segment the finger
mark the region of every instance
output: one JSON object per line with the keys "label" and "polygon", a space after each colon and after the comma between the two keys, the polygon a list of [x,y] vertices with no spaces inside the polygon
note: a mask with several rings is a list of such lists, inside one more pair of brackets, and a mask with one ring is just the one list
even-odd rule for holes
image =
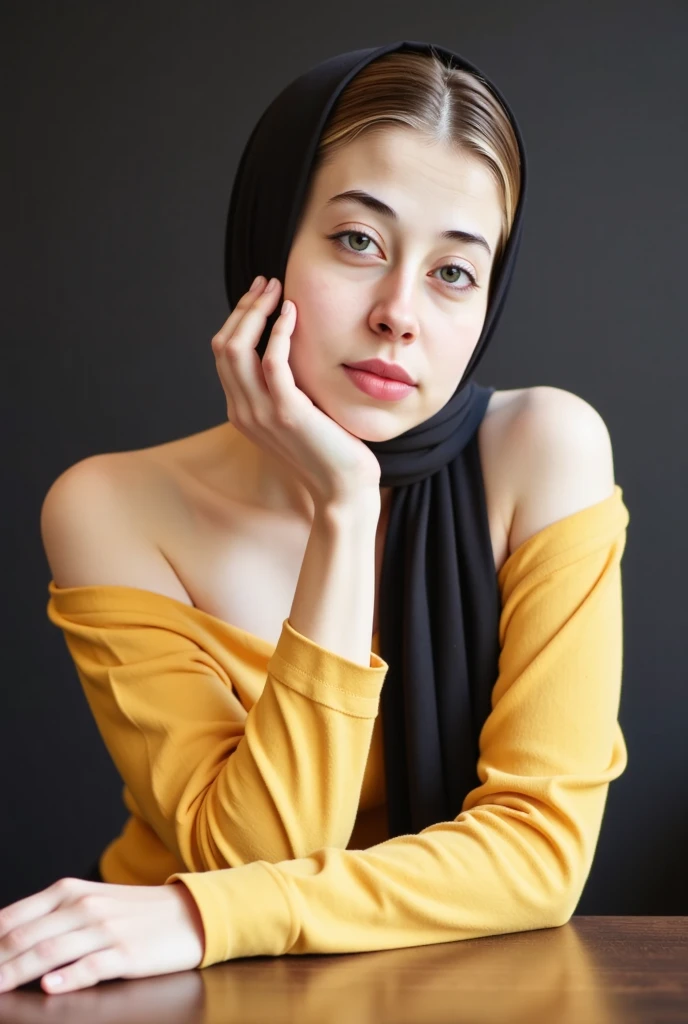
{"label": "finger", "polygon": [[214,350],[216,345],[221,345],[233,332],[239,320],[241,320],[246,311],[255,301],[264,290],[267,283],[266,279],[263,275],[259,275],[254,281],[248,291],[242,295],[225,322],[215,336],[211,339],[211,344]]}
{"label": "finger", "polygon": [[49,951],[66,936],[82,928],[101,914],[104,903],[103,897],[91,893],[81,896],[71,902],[63,902],[58,908],[16,928],[3,941],[2,956],[0,960],[2,975],[19,963],[22,957],[33,951],[44,949]]}
{"label": "finger", "polygon": [[275,308],[280,296],[281,286],[279,279],[273,277],[265,287],[245,308],[231,331],[227,333],[224,342],[230,344],[235,340],[242,344],[249,344],[254,348],[259,341],[265,319]]}
{"label": "finger", "polygon": [[7,906],[0,911],[0,967],[7,958],[5,951],[7,947],[7,936],[16,929],[51,913],[67,898],[72,898],[85,892],[96,883],[89,883],[82,879],[62,878],[47,888],[39,892]]}
{"label": "finger", "polygon": [[53,993],[62,993],[91,987],[102,981],[126,976],[123,953],[120,949],[110,946],[84,956],[60,970],[43,976],[42,983],[46,991]]}
{"label": "finger", "polygon": [[82,957],[110,946],[110,941],[98,926],[91,926],[70,931],[42,940],[13,960],[3,965],[0,981],[0,993],[15,988],[73,962]]}
{"label": "finger", "polygon": [[248,433],[257,416],[267,415],[270,394],[265,381],[260,358],[255,350],[263,330],[267,316],[273,311],[282,285],[274,278],[275,284],[270,291],[266,289],[246,313],[233,334],[216,355],[216,365],[228,399],[228,418]]}
{"label": "finger", "polygon": [[262,361],[265,381],[278,413],[282,415],[289,411],[289,405],[293,402],[295,382],[288,360],[291,346],[291,338],[295,325],[295,304],[289,300],[285,300],[279,317],[275,323]]}
{"label": "finger", "polygon": [[[218,333],[213,337],[211,344],[215,354],[220,353],[229,340],[236,336],[238,329],[242,326],[250,333],[252,338],[257,324],[274,309],[281,287],[279,280],[272,277],[263,288],[262,284],[254,291],[250,291],[244,295],[226,322]],[[258,338],[254,338],[253,345],[257,344]]]}
{"label": "finger", "polygon": [[248,347],[255,349],[260,339],[267,316],[273,311],[279,294],[280,287],[278,279],[271,279],[265,289],[259,289],[241,311],[237,319],[232,322],[232,316],[222,329],[213,337],[211,345],[216,361],[218,372],[226,359],[231,366],[233,354],[229,349],[230,344],[236,348],[244,349]]}

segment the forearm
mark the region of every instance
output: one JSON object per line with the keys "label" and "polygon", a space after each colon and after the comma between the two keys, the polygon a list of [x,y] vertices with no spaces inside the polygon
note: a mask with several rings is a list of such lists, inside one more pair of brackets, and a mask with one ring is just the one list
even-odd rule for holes
{"label": "forearm", "polygon": [[302,857],[324,846],[346,847],[353,828],[386,666],[370,652],[374,600],[375,540],[379,511],[372,499],[362,498],[356,511],[338,508],[316,516],[303,565],[290,628],[283,630],[269,663],[263,688],[257,675],[236,671],[243,704],[232,684],[234,666],[241,664],[241,652],[213,636],[210,645],[204,628],[174,603],[157,610],[158,596],[142,591],[113,605],[113,595],[96,593],[85,605],[78,588],[56,593],[50,618],[64,629],[86,696],[107,748],[134,802],[138,813],[189,871],[234,867],[258,859],[276,862]]}
{"label": "forearm", "polygon": [[381,506],[379,492],[364,495],[355,506],[317,506],[289,617],[289,623],[295,630],[325,649],[364,666],[369,667],[375,597],[375,541]]}

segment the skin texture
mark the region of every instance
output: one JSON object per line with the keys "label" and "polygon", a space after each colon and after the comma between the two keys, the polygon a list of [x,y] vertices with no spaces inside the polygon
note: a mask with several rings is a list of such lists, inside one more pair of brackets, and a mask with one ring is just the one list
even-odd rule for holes
{"label": "skin texture", "polygon": [[[429,144],[416,133],[397,128],[357,138],[320,169],[313,181],[287,265],[282,297],[292,299],[297,311],[288,360],[297,387],[334,420],[359,439],[381,441],[396,437],[434,415],[453,395],[480,336],[487,308],[492,256],[476,245],[436,237],[445,229],[462,227],[483,235],[494,254],[499,237],[503,213],[497,185],[480,162],[443,144]],[[255,472],[258,460],[262,499],[271,507],[284,506],[312,514],[312,497],[282,462],[244,439],[238,439],[241,459]],[[341,365],[376,356],[402,364],[419,385],[401,402],[379,403],[353,387]],[[400,218],[395,222],[352,200],[327,206],[330,196],[353,189],[365,190],[394,209]],[[339,240],[342,247],[326,236],[347,229],[354,233]],[[468,274],[449,269],[457,264],[476,277],[477,288],[471,289]]]}
{"label": "skin texture", "polygon": [[46,889],[4,908],[0,913],[0,994],[39,977],[44,991],[52,993],[72,991],[93,986],[102,980],[154,976],[192,969],[200,964],[204,950],[204,932],[200,914],[188,890],[180,881],[167,886],[129,886],[92,882],[71,878],[62,878]]}
{"label": "skin texture", "polygon": [[223,327],[211,340],[217,368],[225,394],[229,420],[257,446],[277,459],[312,497],[318,509],[354,507],[368,494],[379,505],[380,464],[374,454],[357,438],[318,408],[307,395],[296,387],[288,361],[293,330],[297,315],[294,303],[287,300],[271,332],[262,363],[254,350],[265,326],[266,317],[274,308],[280,292],[278,279],[272,279],[264,288],[264,278],[259,277],[240,300]]}
{"label": "skin texture", "polygon": [[[285,278],[267,300],[262,290],[243,299],[211,342],[232,420],[239,428],[237,473],[243,459],[260,480],[261,499],[272,507],[287,506],[310,515],[332,482],[350,499],[361,481],[378,495],[379,465],[361,440],[383,441],[398,436],[434,415],[453,394],[479,338],[487,309],[492,256],[476,245],[439,238],[443,230],[462,228],[483,235],[494,254],[501,229],[502,211],[495,181],[478,161],[440,144],[429,144],[407,129],[395,129],[357,139],[321,168],[314,179],[288,261]],[[0,911],[0,993],[41,976],[45,992],[74,991],[114,977],[142,977],[192,969],[202,961],[203,931],[199,913],[185,886],[121,886],[67,878]],[[418,384],[411,395],[397,403],[376,402],[352,386],[341,365],[376,356],[402,364]],[[257,375],[255,346],[267,316],[283,297],[292,300],[291,310],[277,324],[263,362],[265,381]],[[397,211],[395,221],[354,201],[327,206],[331,196],[353,188],[366,191]],[[59,969],[63,985],[51,988],[45,974]],[[326,236],[345,230],[352,232],[337,242]],[[382,508],[391,489],[382,489]],[[371,502],[371,518],[380,514]]]}

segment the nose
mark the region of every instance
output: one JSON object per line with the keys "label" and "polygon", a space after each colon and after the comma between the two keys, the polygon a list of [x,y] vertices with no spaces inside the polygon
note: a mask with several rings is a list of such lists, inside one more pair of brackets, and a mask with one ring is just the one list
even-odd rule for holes
{"label": "nose", "polygon": [[379,284],[380,290],[377,295],[369,316],[369,325],[374,332],[386,340],[410,342],[418,337],[419,328],[413,302],[413,286],[411,281],[404,282],[399,275],[390,274]]}

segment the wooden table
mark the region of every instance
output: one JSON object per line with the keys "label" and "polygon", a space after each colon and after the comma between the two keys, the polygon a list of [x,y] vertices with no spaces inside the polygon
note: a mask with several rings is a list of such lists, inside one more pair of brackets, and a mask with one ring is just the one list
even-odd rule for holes
{"label": "wooden table", "polygon": [[260,957],[229,961],[209,968],[146,979],[108,981],[78,992],[52,996],[43,994],[37,982],[0,996],[0,1024],[24,1024],[49,1021],[53,1024],[201,1024],[449,1024],[658,1024],[688,1022],[688,917],[599,917],[575,916],[563,927],[434,945],[354,954]]}

